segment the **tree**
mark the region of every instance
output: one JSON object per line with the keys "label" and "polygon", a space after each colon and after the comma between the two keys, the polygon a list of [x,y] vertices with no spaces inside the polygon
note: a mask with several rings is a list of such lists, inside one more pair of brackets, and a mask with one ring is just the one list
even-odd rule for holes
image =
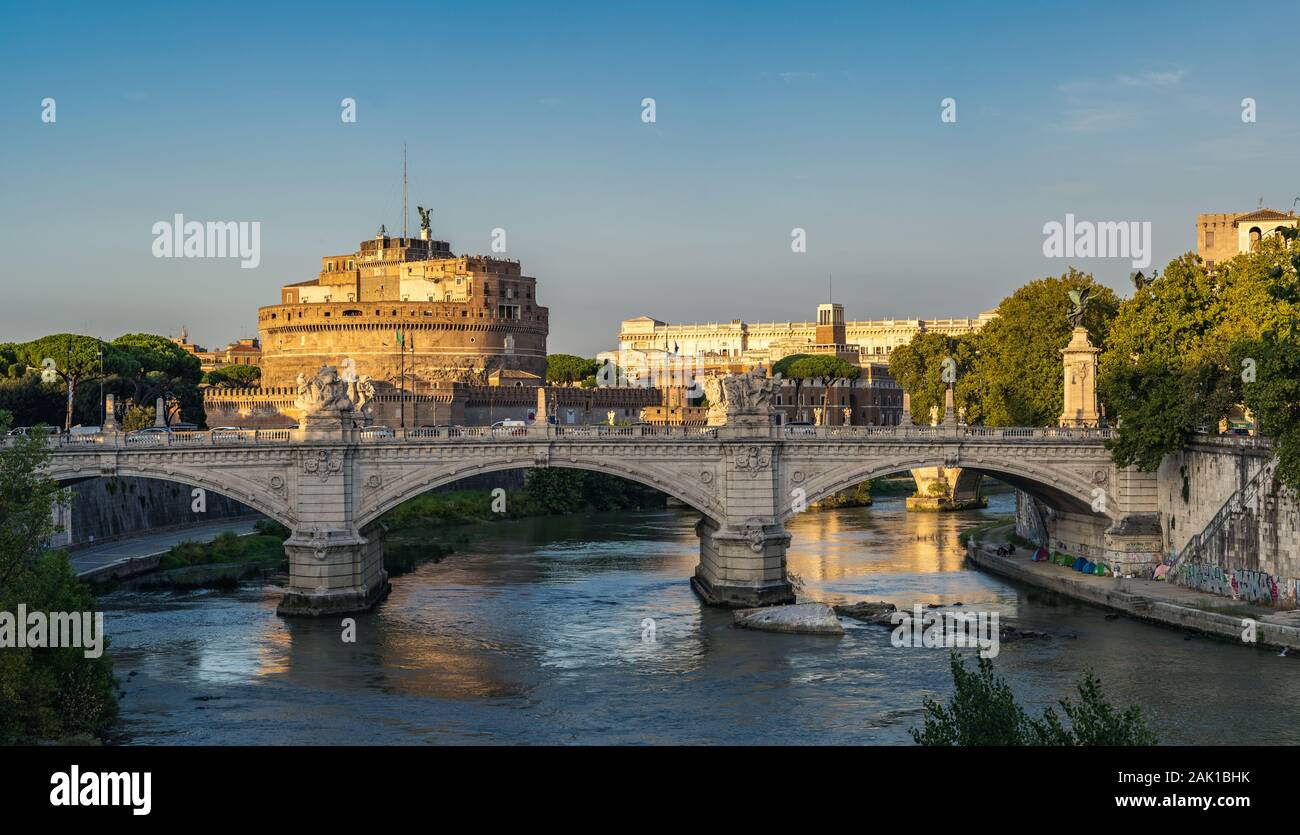
{"label": "tree", "polygon": [[1286,244],[1261,249],[1276,256],[1276,262],[1266,272],[1268,293],[1278,304],[1278,314],[1287,318],[1264,330],[1258,338],[1241,337],[1231,351],[1231,369],[1241,371],[1244,404],[1254,413],[1258,431],[1273,438],[1278,461],[1276,477],[1293,490],[1300,492],[1300,315],[1300,252],[1294,252],[1296,236],[1292,230],[1285,230],[1293,233],[1281,237]]}
{"label": "tree", "polygon": [[912,728],[910,733],[917,744],[929,746],[1120,746],[1155,745],[1156,739],[1146,724],[1139,705],[1120,711],[1110,705],[1103,694],[1099,680],[1090,672],[1085,673],[1078,685],[1079,703],[1066,698],[1057,702],[1069,721],[1068,727],[1052,707],[1044,708],[1040,719],[1031,718],[1017,702],[1007,682],[994,673],[991,660],[979,657],[975,671],[968,670],[960,656],[954,652],[949,659],[955,694],[947,707],[928,698],[924,700],[925,717],[921,729]]}
{"label": "tree", "polygon": [[15,377],[0,380],[0,408],[11,413],[15,426],[31,426],[39,424],[54,426],[61,425],[66,407],[66,395],[59,383],[43,383],[38,373],[28,370],[24,363],[23,373]]}
{"label": "tree", "polygon": [[[788,375],[796,381],[796,403],[799,390],[803,382],[812,379],[822,380],[822,409],[825,416],[829,400],[831,383],[836,380],[848,380],[857,379],[861,372],[860,368],[840,358],[828,355],[803,355],[787,365]],[[830,420],[828,414],[823,421],[829,424]]]}
{"label": "tree", "polygon": [[100,354],[101,341],[92,337],[64,333],[51,335],[17,346],[17,358],[29,367],[39,369],[46,367],[46,360],[51,360],[54,373],[66,388],[66,406],[63,424],[65,430],[73,425],[73,408],[77,386],[83,383],[98,380],[107,373],[107,366],[102,366]]}
{"label": "tree", "polygon": [[208,385],[243,388],[252,386],[260,380],[261,374],[261,368],[253,365],[235,364],[215,369],[204,375],[203,379]]}
{"label": "tree", "polygon": [[202,374],[199,359],[166,337],[143,333],[132,333],[116,338],[111,344],[115,354],[114,366],[118,393],[127,396],[138,406],[152,407],[158,397],[179,403],[182,416],[187,421],[200,425],[204,423],[202,397],[198,387]]}
{"label": "tree", "polygon": [[[40,473],[51,454],[43,439],[18,437],[0,450],[0,611],[15,612],[20,603],[30,612],[94,612],[96,603],[87,586],[76,579],[64,553],[46,548],[56,529],[51,516],[54,504],[66,501],[63,490]],[[8,648],[0,652],[0,744],[25,743],[99,732],[116,716],[110,657],[86,658],[82,647]],[[12,416],[0,411],[0,435],[9,430]]]}
{"label": "tree", "polygon": [[1280,278],[1294,274],[1293,253],[1289,239],[1279,236],[1265,239],[1254,251],[1240,254],[1211,272],[1191,252],[1170,262],[1163,275],[1144,285],[1119,307],[1100,366],[1099,391],[1110,416],[1119,420],[1119,438],[1108,443],[1115,461],[1123,467],[1132,464],[1153,471],[1165,456],[1183,450],[1196,432],[1215,427],[1243,397],[1241,360],[1253,349],[1247,347],[1234,363],[1234,346],[1257,345],[1264,332],[1281,330],[1295,310],[1295,304],[1275,294]]}
{"label": "tree", "polygon": [[945,361],[951,359],[954,376],[954,408],[965,408],[968,421],[973,423],[979,412],[976,400],[976,387],[970,383],[970,370],[975,357],[975,341],[969,336],[955,337],[936,332],[924,332],[916,335],[909,343],[895,348],[889,358],[889,372],[908,395],[911,414],[926,420],[933,406],[943,412],[946,401],[945,392],[949,384],[944,378]]}
{"label": "tree", "polygon": [[570,384],[582,381],[595,376],[601,365],[595,361],[568,354],[550,354],[547,358],[546,381],[554,383]]}
{"label": "tree", "polygon": [[997,317],[986,324],[975,337],[975,353],[967,381],[975,390],[962,398],[978,407],[975,414],[968,413],[968,421],[994,426],[1050,426],[1058,423],[1064,405],[1064,384],[1061,351],[1070,341],[1072,330],[1065,317],[1071,306],[1068,291],[1090,289],[1092,300],[1083,319],[1093,345],[1104,346],[1120,300],[1112,290],[1094,282],[1092,276],[1071,268],[1060,277],[1050,277],[1027,283],[999,304]]}
{"label": "tree", "polygon": [[771,370],[771,375],[775,376],[779,374],[786,378],[792,378],[790,368],[794,363],[812,356],[808,354],[791,354],[779,360],[772,365]]}
{"label": "tree", "polygon": [[133,405],[127,409],[122,421],[123,431],[131,432],[153,426],[156,418],[156,411],[143,406]]}

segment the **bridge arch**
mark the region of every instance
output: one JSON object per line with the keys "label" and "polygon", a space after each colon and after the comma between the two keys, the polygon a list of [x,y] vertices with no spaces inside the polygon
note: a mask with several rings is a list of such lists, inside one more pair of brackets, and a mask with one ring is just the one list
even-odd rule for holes
{"label": "bridge arch", "polygon": [[[957,462],[934,456],[918,456],[900,460],[865,462],[839,467],[813,476],[802,484],[789,481],[791,488],[782,504],[781,521],[787,521],[795,515],[793,488],[804,489],[803,502],[810,505],[832,494],[872,479],[912,470],[933,467],[955,467],[999,479],[1033,496],[1055,510],[1076,513],[1100,515],[1117,522],[1122,516],[1113,495],[1100,513],[1092,510],[1093,490],[1100,485],[1051,465],[1038,467],[1012,460],[990,461],[968,458]],[[1106,470],[1109,481],[1109,465]]]}
{"label": "bridge arch", "polygon": [[62,463],[56,459],[45,471],[49,478],[62,485],[98,478],[134,478],[155,480],[180,484],[193,488],[200,488],[247,506],[292,529],[297,521],[287,503],[276,496],[274,490],[255,482],[248,478],[221,471],[218,478],[212,470],[197,470],[184,467],[171,467],[168,471],[127,465],[120,465],[110,471],[91,469],[76,463]]}
{"label": "bridge arch", "polygon": [[545,463],[516,460],[482,463],[454,470],[444,470],[434,467],[418,468],[411,473],[383,486],[374,494],[364,499],[357,512],[356,526],[361,529],[403,503],[424,493],[471,476],[518,469],[537,469],[552,467],[597,472],[622,478],[659,491],[679,500],[691,508],[721,524],[725,521],[725,510],[720,500],[699,490],[686,488],[679,477],[653,466],[633,467],[605,460],[553,458]]}

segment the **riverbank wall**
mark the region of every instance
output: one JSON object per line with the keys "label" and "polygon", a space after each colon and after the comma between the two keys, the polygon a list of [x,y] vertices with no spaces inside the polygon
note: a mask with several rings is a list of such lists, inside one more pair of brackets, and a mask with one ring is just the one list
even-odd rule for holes
{"label": "riverbank wall", "polygon": [[[1300,601],[1300,504],[1294,491],[1274,482],[1269,464],[1273,452],[1267,440],[1254,437],[1201,436],[1182,453],[1166,457],[1156,474],[1150,535],[1160,543],[1157,551],[1170,569],[1172,583],[1220,596],[1282,609],[1295,608]],[[1031,498],[1017,490],[1017,534],[1052,551],[1099,561],[1110,521],[1101,515],[1063,512],[1038,505],[1038,523]],[[1040,532],[1047,527],[1046,542]],[[1146,570],[1155,570],[1155,561]]]}
{"label": "riverbank wall", "polygon": [[976,567],[1019,583],[1055,593],[1143,620],[1236,642],[1245,642],[1245,635],[1254,635],[1253,645],[1300,650],[1300,622],[1293,614],[1227,601],[1162,581],[1108,577],[1086,574],[1049,562],[1032,562],[1029,549],[1018,549],[1009,557],[995,554],[999,542],[987,537],[984,541],[970,540],[967,545],[966,559]]}

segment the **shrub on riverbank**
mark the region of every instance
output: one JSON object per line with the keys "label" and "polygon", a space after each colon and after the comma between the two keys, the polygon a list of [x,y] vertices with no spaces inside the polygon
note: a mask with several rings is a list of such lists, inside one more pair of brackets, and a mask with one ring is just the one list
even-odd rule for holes
{"label": "shrub on riverbank", "polygon": [[666,505],[666,496],[658,491],[627,480],[599,473],[563,468],[546,468],[527,471],[524,491],[508,490],[499,501],[487,490],[426,493],[411,499],[386,514],[383,519],[391,534],[415,527],[471,524],[475,522],[561,514],[573,512],[660,508]]}
{"label": "shrub on riverbank", "polygon": [[1066,698],[1058,702],[1068,724],[1050,707],[1044,708],[1040,719],[1031,718],[1017,702],[1007,682],[995,674],[990,659],[978,657],[976,670],[967,670],[961,656],[954,652],[949,659],[955,688],[952,700],[946,707],[927,697],[924,701],[925,718],[922,729],[911,728],[910,734],[918,744],[929,746],[1132,746],[1156,744],[1155,736],[1147,726],[1140,707],[1135,705],[1121,711],[1111,705],[1104,696],[1099,679],[1087,671],[1078,683],[1079,702]]}
{"label": "shrub on riverbank", "polygon": [[282,539],[278,535],[256,534],[242,536],[227,530],[210,542],[202,543],[189,541],[181,542],[160,558],[159,569],[163,570],[217,563],[252,563],[266,569],[279,568],[285,561]]}

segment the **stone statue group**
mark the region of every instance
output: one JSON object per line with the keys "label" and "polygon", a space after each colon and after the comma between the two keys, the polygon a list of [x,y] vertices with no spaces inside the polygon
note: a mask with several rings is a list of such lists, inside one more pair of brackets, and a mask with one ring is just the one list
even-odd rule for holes
{"label": "stone statue group", "polygon": [[367,374],[344,380],[333,366],[322,365],[320,369],[310,380],[300,373],[297,377],[297,399],[294,405],[308,416],[327,413],[360,412],[367,416],[371,414],[375,390],[374,384]]}
{"label": "stone statue group", "polygon": [[781,374],[768,378],[763,368],[759,367],[745,373],[719,377],[710,377],[703,380],[704,392],[709,404],[708,421],[709,425],[720,425],[726,423],[767,422],[773,398],[780,386]]}

